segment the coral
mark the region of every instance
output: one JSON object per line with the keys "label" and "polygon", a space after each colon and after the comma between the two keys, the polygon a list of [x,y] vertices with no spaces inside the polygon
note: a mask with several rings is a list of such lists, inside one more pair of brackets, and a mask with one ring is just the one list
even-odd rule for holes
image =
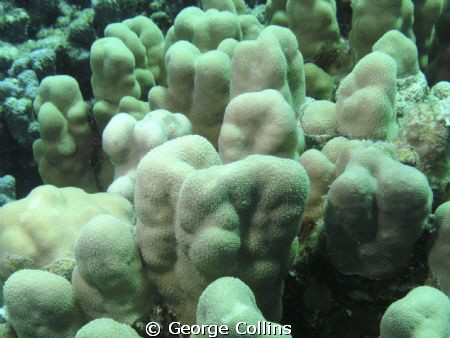
{"label": "coral", "polygon": [[[259,332],[250,335],[254,337],[264,337],[268,336],[283,337],[291,337],[290,332],[290,327],[268,322],[258,308],[252,291],[247,285],[237,278],[229,277],[223,277],[216,280],[205,289],[200,297],[196,316],[198,325],[225,325],[228,329],[228,333],[217,336],[222,338],[229,337],[238,337],[248,330],[247,334],[251,333],[254,327],[258,327]],[[265,328],[260,328],[262,324]]]}
{"label": "coral", "polygon": [[[420,284],[438,285],[445,291],[446,213],[450,192],[449,109],[450,87],[448,77],[450,1],[439,0],[268,0],[209,0],[1,0],[0,9],[0,89],[0,177],[11,174],[16,180],[18,201],[10,201],[0,209],[0,290],[5,280],[18,270],[39,268],[74,284],[68,296],[76,299],[77,315],[72,324],[62,324],[72,332],[42,335],[60,337],[80,335],[95,336],[144,336],[146,322],[157,321],[166,337],[169,322],[217,324],[217,320],[266,322],[269,327],[285,328],[267,321],[280,321],[291,325],[293,337],[374,337],[380,334],[379,320],[386,307]],[[400,324],[387,318],[381,326],[395,336],[403,323],[411,324],[409,329],[420,334],[429,321],[400,319]],[[34,141],[34,152],[44,183],[82,188],[41,187],[22,200],[33,186],[40,184],[30,147]],[[8,319],[0,307],[0,335],[15,336]],[[13,319],[34,325],[26,316],[40,312],[38,304]],[[425,263],[428,237],[434,255]],[[433,328],[444,328],[430,311]],[[38,330],[50,328],[45,320]],[[109,189],[107,194],[86,194]],[[203,308],[201,318],[195,310]],[[422,335],[434,335],[426,329]]]}
{"label": "coral", "polygon": [[410,291],[405,297],[395,302],[389,306],[382,318],[380,326],[380,338],[417,337],[446,337],[450,335],[450,325],[448,321],[450,314],[450,301],[443,293],[436,289],[426,286],[419,286]]}
{"label": "coral", "polygon": [[326,157],[328,160],[335,164],[336,164],[340,154],[345,149],[348,144],[348,139],[344,137],[338,136],[340,137],[335,137],[328,141],[324,146],[321,151]]}
{"label": "coral", "polygon": [[242,14],[244,15],[239,15],[239,20],[243,36],[243,40],[254,40],[258,37],[260,33],[264,28],[264,27],[258,20],[254,15],[248,14],[246,15]]}
{"label": "coral", "polygon": [[289,29],[275,26],[268,26],[263,30],[255,41],[243,41],[236,45],[232,62],[231,98],[234,98],[240,94],[268,89],[274,89],[280,91],[287,101],[292,107],[297,114],[300,106],[305,100],[305,79],[302,54],[299,52],[297,43],[294,35]]}
{"label": "coral", "polygon": [[28,193],[32,186],[41,183],[36,169],[37,167],[32,158],[31,147],[33,143],[39,136],[38,124],[35,120],[32,102],[37,93],[39,84],[36,74],[33,70],[29,69],[21,72],[14,77],[7,77],[0,81],[0,156],[2,159],[2,163],[0,167],[0,176],[8,174],[12,175],[17,178],[17,192],[20,197]]}
{"label": "coral", "polygon": [[6,204],[0,210],[0,245],[2,249],[0,255],[0,281],[5,280],[15,269],[12,263],[40,268],[58,259],[65,257],[73,257],[73,243],[83,225],[93,217],[100,214],[112,214],[124,221],[131,222],[133,215],[132,208],[128,201],[118,196],[102,193],[90,195],[78,188],[63,188],[59,189],[53,186],[45,185],[34,189],[27,198]]}
{"label": "coral", "polygon": [[9,43],[3,42],[0,41],[0,73],[3,74],[7,73],[8,70],[14,61],[18,56],[19,54],[19,50],[13,45]]}
{"label": "coral", "polygon": [[339,41],[340,36],[339,27],[337,23],[336,10],[336,4],[335,0],[288,0],[286,6],[286,13],[288,20],[289,27],[296,36],[300,50],[305,60],[309,62],[320,57],[324,54],[328,53],[335,48]]}
{"label": "coral", "polygon": [[[5,338],[16,338],[16,335],[14,331],[11,326],[6,323],[0,323],[0,335]],[[0,311],[1,313],[1,309]]]}
{"label": "coral", "polygon": [[164,81],[164,37],[160,29],[149,18],[142,16],[138,16],[131,19],[124,20],[122,23],[109,24],[105,29],[105,37],[116,37],[122,40],[134,55],[135,63],[135,72],[136,78],[139,83],[141,90],[141,99],[145,99],[150,88],[156,84]]}
{"label": "coral", "polygon": [[372,47],[373,52],[377,51],[386,53],[392,57],[396,61],[397,67],[397,77],[400,78],[417,75],[419,71],[418,56],[417,48],[413,41],[409,39],[403,34],[397,30],[390,30],[383,35]]}
{"label": "coral", "polygon": [[367,146],[357,141],[352,141],[340,154],[337,161],[337,178],[331,185],[327,195],[325,215],[325,233],[331,258],[338,270],[345,274],[355,274],[374,279],[385,278],[400,272],[407,264],[414,245],[421,235],[424,224],[431,210],[432,194],[426,178],[420,171],[400,163],[391,157],[388,150],[382,146]]}
{"label": "coral", "polygon": [[97,125],[102,132],[109,121],[116,113],[120,100],[125,96],[131,96],[137,98],[141,98],[141,88],[135,73],[135,68],[136,62],[133,53],[121,39],[114,37],[108,37],[97,40],[92,46],[90,62],[92,71],[91,83],[95,100],[93,111]]}
{"label": "coral", "polygon": [[29,148],[38,137],[38,126],[35,120],[34,122],[32,99],[37,95],[39,83],[35,72],[31,70],[26,70],[18,74],[17,78],[6,78],[0,82],[0,87],[2,91],[0,102],[2,101],[3,111],[1,114],[12,138],[18,142],[21,147],[25,149]]}
{"label": "coral", "polygon": [[16,43],[25,41],[28,37],[29,31],[30,17],[27,12],[23,9],[19,8],[8,8],[7,4],[0,4],[0,40]]}
{"label": "coral", "polygon": [[169,140],[178,137],[191,134],[192,130],[190,122],[184,115],[177,113],[173,114],[165,110],[154,110],[146,115],[142,120],[138,121],[133,117],[125,113],[120,113],[113,117],[103,132],[102,143],[103,148],[114,167],[114,181],[108,188],[108,192],[116,193],[132,201],[134,197],[135,177],[137,165],[141,159],[147,152]]}
{"label": "coral", "polygon": [[414,31],[416,39],[416,44],[420,55],[419,59],[421,67],[425,68],[428,64],[430,50],[435,38],[435,27],[444,9],[446,2],[445,0],[420,0],[414,2]]}
{"label": "coral", "polygon": [[39,172],[45,184],[53,184],[59,187],[74,186],[82,188],[88,192],[102,191],[109,183],[112,177],[110,165],[102,154],[95,154],[95,133],[91,126],[88,106],[83,100],[76,80],[68,76],[50,76],[43,80],[39,88],[39,93],[34,103],[34,108],[37,113],[41,138],[33,143],[33,152],[35,159],[39,166]]}
{"label": "coral", "polygon": [[352,47],[356,50],[357,58],[360,59],[369,53],[373,44],[384,35],[387,31],[395,29],[403,33],[409,38],[414,40],[413,25],[414,17],[413,19],[414,5],[412,0],[388,0],[376,1],[352,0],[351,4],[353,13],[352,18],[352,28],[349,34],[349,40]]}
{"label": "coral", "polygon": [[85,325],[76,333],[75,338],[108,338],[112,337],[131,338],[139,338],[140,336],[129,326],[125,324],[120,323],[108,318],[103,318],[94,320]]}
{"label": "coral", "polygon": [[37,270],[30,270],[26,269],[14,273],[5,283],[3,292],[6,309],[9,321],[20,338],[24,338],[69,337],[74,336],[76,332],[82,325],[82,316],[75,299],[72,285],[66,279],[48,272]]}
{"label": "coral", "polygon": [[196,7],[188,7],[180,12],[177,16],[172,27],[168,32],[166,38],[166,49],[178,41],[184,40],[189,42],[196,46],[202,53],[216,49],[222,41],[228,38],[232,38],[239,41],[243,38],[240,24],[238,16],[228,11],[219,11],[215,9],[211,9],[204,11]]}
{"label": "coral", "polygon": [[68,40],[74,44],[87,49],[90,49],[90,47],[95,40],[95,31],[92,26],[93,22],[94,14],[94,10],[90,9],[84,9],[80,14],[75,20],[70,23],[68,35]]}
{"label": "coral", "polygon": [[31,52],[27,56],[21,57],[15,60],[8,71],[8,75],[16,77],[21,73],[29,69],[33,70],[36,74],[36,75],[40,81],[46,76],[55,74],[56,70],[55,64],[56,60],[56,54],[52,49],[44,47],[45,48],[36,48]]}
{"label": "coral", "polygon": [[21,9],[25,9],[30,18],[29,26],[28,29],[30,37],[34,34],[40,29],[44,26],[48,26],[54,24],[57,20],[58,16],[62,14],[59,5],[58,7],[59,1],[57,0],[44,0],[34,1],[18,0],[14,0],[14,3],[18,5]]}
{"label": "coral", "polygon": [[4,175],[6,176],[0,177],[0,207],[7,203],[14,201],[16,199],[15,186],[16,182],[14,177],[9,175]]}
{"label": "coral", "polygon": [[299,118],[300,124],[305,133],[306,139],[308,145],[315,144],[323,145],[327,141],[337,135],[336,126],[336,105],[334,102],[323,100],[315,101],[309,103],[304,106]]}
{"label": "coral", "polygon": [[[220,159],[213,146],[205,139],[199,136],[184,136],[165,143],[149,152],[140,162],[138,166],[136,182],[135,203],[136,212],[138,217],[136,227],[136,237],[145,267],[151,272],[148,277],[151,284],[158,285],[160,293],[167,296],[172,301],[178,298],[181,291],[179,283],[184,283],[188,280],[192,280],[192,276],[186,276],[179,281],[174,277],[177,258],[177,245],[175,237],[175,212],[181,187],[187,176],[192,172],[198,169],[220,164]],[[153,190],[153,194],[148,194],[149,189]]]}
{"label": "coral", "polygon": [[393,139],[396,135],[398,131],[398,126],[396,120],[396,79],[397,69],[395,61],[391,57],[384,53],[378,52],[373,52],[360,60],[352,71],[346,78],[341,81],[336,93],[336,107],[337,129],[339,133],[344,136],[356,138],[365,138],[385,140]]}
{"label": "coral", "polygon": [[297,159],[304,148],[303,132],[296,124],[296,114],[278,91],[271,89],[261,91],[242,94],[231,100],[226,109],[219,139],[219,152],[223,163],[229,163],[244,158],[252,154],[270,155],[287,158]]}
{"label": "coral", "polygon": [[[400,134],[405,122],[405,118],[411,113],[411,111],[416,109],[416,106],[424,103],[429,100],[429,96],[430,92],[427,82],[427,80],[423,74],[420,72],[415,75],[397,79],[397,101],[396,99],[397,120],[400,126]],[[398,138],[401,136],[399,134]]]}
{"label": "coral", "polygon": [[450,170],[450,148],[448,122],[450,118],[450,84],[446,82],[439,82],[429,90],[426,84],[426,79],[422,76],[417,78],[409,78],[413,82],[408,84],[408,77],[403,84],[399,80],[399,96],[400,100],[398,107],[404,116],[401,122],[401,129],[398,137],[395,142],[397,148],[406,162],[414,165],[426,174],[435,193],[435,199],[438,204],[448,200],[450,196]]}
{"label": "coral", "polygon": [[225,109],[229,99],[231,71],[230,59],[225,53],[215,50],[201,54],[199,49],[187,41],[179,41],[172,45],[167,52],[165,58],[167,74],[167,87],[158,86],[151,89],[149,93],[149,101],[151,110],[160,109],[166,109],[172,112],[182,112],[188,117],[192,124],[193,133],[204,136],[216,146],[219,135]]}
{"label": "coral", "polygon": [[93,218],[84,226],[75,243],[75,251],[76,265],[72,277],[72,283],[74,287],[75,296],[81,307],[85,316],[90,320],[98,318],[108,317],[123,323],[132,324],[144,314],[153,304],[153,300],[146,282],[138,248],[134,236],[134,230],[131,224],[111,215],[100,215]]}
{"label": "coral", "polygon": [[[166,68],[168,73],[167,88],[159,86],[152,89],[149,94],[150,109],[166,109],[173,112],[183,112],[191,120],[194,134],[199,134],[207,138],[216,147],[226,106],[230,99],[240,94],[267,89],[278,89],[296,112],[305,97],[304,78],[301,55],[296,48],[295,38],[289,30],[277,27],[269,27],[264,30],[256,41],[245,41],[235,44],[233,51],[233,63],[231,64],[229,56],[220,50],[210,51],[202,54],[195,46],[185,41],[178,41],[170,47],[166,54]],[[218,48],[227,50],[223,43],[234,40],[225,40]],[[279,48],[272,48],[275,44]],[[271,56],[267,57],[269,51]]]}
{"label": "coral", "polygon": [[10,97],[5,100],[3,106],[4,110],[2,114],[12,138],[18,142],[21,147],[30,149],[32,144],[38,139],[39,131],[38,133],[39,127],[33,117],[33,105],[31,100],[27,98],[22,98],[18,99],[14,97]]}
{"label": "coral", "polygon": [[98,33],[102,32],[107,25],[112,22],[118,22],[120,21],[138,14],[144,9],[146,3],[148,7],[147,1],[143,0],[92,0],[92,6],[94,13],[93,26]]}
{"label": "coral", "polygon": [[237,14],[244,14],[246,7],[245,9],[245,4],[244,0],[201,0],[201,5],[203,9],[205,11],[212,8],[216,9],[220,11],[228,11]]}
{"label": "coral", "polygon": [[32,101],[37,93],[38,85],[38,80],[34,71],[28,69],[18,74],[16,78],[7,77],[0,81],[0,156],[2,159],[2,163],[0,167],[0,175],[10,174],[17,178],[17,193],[19,197],[26,195],[33,186],[41,183],[37,170],[37,166],[33,159],[31,148],[34,141],[39,138],[39,129],[38,124],[35,120]]}
{"label": "coral", "polygon": [[[231,274],[241,278],[255,292],[258,305],[269,319],[279,320],[281,308],[280,299],[283,277],[287,272],[291,244],[299,230],[299,219],[305,205],[309,187],[309,181],[303,168],[295,161],[260,155],[254,155],[227,165],[195,170],[186,160],[190,159],[197,168],[220,164],[211,145],[198,136],[186,136],[168,142],[149,152],[139,164],[135,200],[138,218],[137,229],[137,239],[150,276],[165,299],[175,310],[180,319],[186,323],[193,323],[194,317],[193,310],[203,289],[216,278]],[[154,186],[154,182],[161,182],[161,177],[165,183],[156,194],[150,196],[145,193],[149,186]],[[148,245],[150,238],[158,244],[153,246]]]}
{"label": "coral", "polygon": [[[182,186],[176,211],[177,218],[176,237],[179,244],[177,268],[179,276],[191,276],[191,281],[181,286],[188,299],[195,302],[200,295],[201,287],[219,277],[230,275],[238,277],[251,287],[256,297],[258,306],[268,319],[278,321],[281,317],[281,295],[284,277],[287,273],[292,244],[300,229],[299,219],[303,212],[309,190],[309,181],[303,168],[295,161],[268,156],[252,155],[242,160],[226,165],[196,171],[188,176]],[[180,311],[184,316],[189,313]]]}
{"label": "coral", "polygon": [[334,86],[334,82],[332,77],[327,73],[319,67],[313,63],[306,63],[304,66],[305,75],[306,91],[306,96],[311,97],[318,100],[331,100],[333,95]]}
{"label": "coral", "polygon": [[428,263],[433,275],[436,279],[440,288],[446,295],[450,295],[450,277],[448,267],[448,258],[450,254],[449,236],[450,230],[450,201],[445,203],[444,203],[437,208],[434,215],[434,224],[436,232],[428,258]]}
{"label": "coral", "polygon": [[305,223],[318,220],[323,217],[323,208],[325,200],[325,197],[331,184],[335,178],[335,166],[323,153],[316,149],[309,149],[301,155],[299,162],[305,169],[308,175],[310,182],[310,191],[308,200],[302,220]]}
{"label": "coral", "polygon": [[42,270],[53,273],[54,274],[62,277],[68,280],[69,281],[71,281],[73,271],[76,263],[74,258],[69,258],[68,257],[64,258],[58,259],[49,264],[45,266]]}
{"label": "coral", "polygon": [[287,0],[268,0],[266,4],[266,17],[268,22],[273,25],[278,25],[284,27],[288,27],[288,20],[286,12],[286,6]]}

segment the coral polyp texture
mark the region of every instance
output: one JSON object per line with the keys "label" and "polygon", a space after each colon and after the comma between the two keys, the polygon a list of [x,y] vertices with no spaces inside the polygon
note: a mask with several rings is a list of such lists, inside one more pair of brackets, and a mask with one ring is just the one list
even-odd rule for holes
{"label": "coral polyp texture", "polygon": [[[15,273],[5,282],[4,289],[4,300],[7,311],[8,317],[18,336],[21,337],[51,337],[66,336],[73,337],[82,324],[82,315],[75,298],[73,288],[69,281],[61,277],[45,271],[24,269]],[[24,320],[25,316],[29,319]]]}
{"label": "coral polyp texture", "polygon": [[222,128],[219,137],[219,151],[223,162],[227,163],[242,159],[252,154],[262,154],[294,159],[298,159],[304,147],[303,131],[296,125],[296,115],[294,111],[279,92],[275,90],[268,89],[260,92],[253,92],[242,94],[231,100],[225,111]]}
{"label": "coral polyp texture", "polygon": [[447,235],[450,230],[450,202],[446,202],[439,206],[436,211],[434,221],[436,225],[436,239],[429,253],[428,262],[433,275],[436,279],[441,290],[448,296],[450,292],[450,277],[448,273],[447,263],[450,252],[447,237]]}
{"label": "coral polyp texture", "polygon": [[[82,188],[88,192],[102,191],[110,180],[111,170],[105,162],[102,168],[94,168],[93,153],[95,136],[89,120],[89,107],[83,100],[76,80],[68,76],[51,76],[44,79],[39,88],[39,92],[34,103],[34,107],[37,112],[41,138],[33,143],[33,151],[35,159],[39,167],[39,171],[44,183],[52,184],[59,187],[74,186]],[[102,159],[107,162],[107,158]]]}
{"label": "coral polyp texture", "polygon": [[[201,292],[209,283],[222,276],[235,275],[251,285],[257,294],[258,304],[269,317],[279,320],[281,313],[280,297],[282,288],[282,277],[287,273],[291,247],[300,225],[299,221],[305,205],[309,188],[309,180],[301,165],[292,160],[260,155],[256,155],[222,166],[213,146],[200,136],[186,136],[168,142],[148,153],[138,166],[135,200],[137,213],[137,238],[149,276],[180,317],[188,322],[195,322],[194,310]],[[151,196],[146,193],[148,188],[161,181],[166,182],[160,185],[157,193]],[[150,245],[152,238],[158,239],[156,245]]]}
{"label": "coral polyp texture", "polygon": [[103,132],[102,139],[102,146],[114,167],[114,181],[108,188],[108,192],[112,192],[120,195],[132,201],[134,197],[136,170],[139,161],[152,149],[171,139],[181,136],[191,134],[192,130],[191,123],[185,115],[178,113],[173,114],[166,110],[161,109],[147,113],[142,119],[138,121],[132,116],[126,113],[120,113],[114,116]]}
{"label": "coral polyp texture", "polygon": [[[153,322],[159,325],[161,337],[381,337],[448,338],[450,279],[449,269],[450,137],[450,0],[431,0],[1,0],[0,5],[0,336],[21,338],[146,337]],[[227,333],[213,331],[222,325]]]}
{"label": "coral polyp texture", "polygon": [[357,138],[383,140],[395,138],[398,129],[396,119],[396,81],[397,67],[394,59],[385,53],[377,52],[373,52],[364,57],[358,62],[353,70],[346,78],[341,81],[336,93],[336,119],[337,129],[340,134],[345,136]]}
{"label": "coral polyp texture", "polygon": [[327,195],[327,202],[325,212],[325,234],[332,259],[340,271],[346,274],[359,274],[368,278],[382,278],[396,273],[406,267],[414,245],[421,235],[425,221],[431,210],[432,194],[425,176],[417,170],[397,162],[382,150],[369,146],[361,150],[359,145],[350,144],[341,153],[337,161],[337,177],[331,185]]}
{"label": "coral polyp texture", "polygon": [[75,253],[76,265],[72,275],[72,281],[76,297],[86,317],[90,319],[109,317],[124,323],[131,324],[143,314],[152,304],[152,298],[149,293],[148,286],[144,277],[144,272],[137,245],[134,238],[133,228],[130,223],[124,222],[116,217],[109,215],[99,215],[88,222],[79,235],[75,243]]}
{"label": "coral polyp texture", "polygon": [[248,325],[255,327],[263,323],[264,329],[260,329],[258,333],[252,335],[255,337],[263,337],[267,336],[282,337],[291,337],[289,328],[267,321],[257,306],[255,297],[252,291],[247,285],[237,278],[229,277],[223,277],[216,280],[205,289],[200,297],[196,316],[198,325],[216,325],[219,323],[226,326],[229,330],[228,334],[219,335],[219,337],[238,337],[244,335]]}
{"label": "coral polyp texture", "polygon": [[412,0],[390,0],[376,1],[352,0],[351,5],[354,13],[352,23],[352,28],[349,35],[350,42],[354,48],[359,59],[369,53],[372,46],[386,31],[393,29],[397,30],[403,33],[408,37],[414,39],[413,25],[414,19],[414,5]]}
{"label": "coral polyp texture", "polygon": [[390,305],[383,316],[380,324],[381,338],[408,337],[444,337],[450,335],[450,326],[447,319],[450,315],[450,302],[448,298],[445,294],[434,288],[427,286],[419,286],[410,291],[406,296]]}
{"label": "coral polyp texture", "polygon": [[114,215],[124,221],[131,222],[134,213],[131,204],[121,196],[103,193],[89,194],[78,188],[69,187],[59,188],[49,185],[45,185],[35,188],[26,198],[7,204],[0,209],[0,280],[4,280],[12,273],[18,269],[26,267],[42,268],[59,259],[74,257],[73,244],[84,224],[92,218],[101,214],[107,214]]}

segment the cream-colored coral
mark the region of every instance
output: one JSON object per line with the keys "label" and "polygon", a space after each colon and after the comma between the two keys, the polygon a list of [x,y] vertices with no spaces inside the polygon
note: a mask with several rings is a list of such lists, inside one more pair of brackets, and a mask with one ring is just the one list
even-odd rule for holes
{"label": "cream-colored coral", "polygon": [[14,271],[10,271],[11,260],[28,260],[31,267],[41,268],[58,259],[74,256],[73,247],[76,236],[87,221],[100,214],[112,214],[124,221],[131,222],[134,214],[131,204],[125,199],[119,196],[105,193],[89,194],[80,189],[71,187],[59,188],[49,185],[45,185],[34,189],[26,198],[9,203],[0,209],[0,280],[4,280]]}

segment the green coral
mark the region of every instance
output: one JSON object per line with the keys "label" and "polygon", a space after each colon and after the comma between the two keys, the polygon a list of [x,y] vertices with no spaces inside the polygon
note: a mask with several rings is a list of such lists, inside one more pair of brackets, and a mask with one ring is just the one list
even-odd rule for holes
{"label": "green coral", "polygon": [[72,285],[64,278],[45,271],[24,269],[14,273],[5,283],[3,292],[5,305],[9,321],[13,327],[19,338],[28,338],[67,337],[74,336],[76,332],[82,325],[82,317],[81,312],[76,303]]}
{"label": "green coral", "polygon": [[125,338],[139,338],[140,336],[129,326],[125,324],[120,323],[108,318],[103,318],[94,320],[85,325],[76,333],[75,338],[118,338],[116,337]]}

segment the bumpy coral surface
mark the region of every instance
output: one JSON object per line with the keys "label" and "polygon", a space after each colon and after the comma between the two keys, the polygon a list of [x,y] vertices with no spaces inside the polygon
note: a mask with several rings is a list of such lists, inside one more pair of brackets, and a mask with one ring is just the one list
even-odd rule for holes
{"label": "bumpy coral surface", "polygon": [[[245,323],[256,328],[252,336],[270,336],[267,328],[280,329],[274,336],[311,337],[448,337],[448,301],[437,288],[448,294],[448,206],[450,195],[450,52],[450,1],[444,0],[240,0],[6,0],[0,1],[0,201],[0,308],[0,336],[37,337],[146,337],[147,323],[160,323],[162,337],[177,335],[208,336],[205,332],[170,333],[170,323],[208,325]],[[235,327],[228,335],[239,337]]]}
{"label": "bumpy coral surface", "polygon": [[406,266],[414,245],[422,233],[424,223],[431,210],[432,193],[425,176],[417,170],[400,163],[381,150],[373,147],[361,150],[359,144],[354,146],[350,144],[340,155],[337,162],[338,177],[331,185],[327,197],[325,216],[325,232],[332,259],[340,271],[346,274],[359,274],[368,278],[381,278],[394,274]]}
{"label": "bumpy coral surface", "polygon": [[380,324],[381,338],[408,337],[447,337],[450,333],[450,326],[447,319],[450,314],[450,301],[443,293],[436,289],[426,286],[421,286],[412,290],[403,298],[390,305],[383,316]]}
{"label": "bumpy coral surface", "polygon": [[84,224],[93,217],[102,214],[112,214],[125,221],[132,221],[133,211],[130,203],[120,196],[103,193],[88,194],[78,188],[69,187],[60,189],[50,185],[46,185],[34,189],[27,198],[10,203],[0,209],[0,241],[1,245],[0,258],[0,281],[5,279],[20,266],[41,268],[61,258],[74,256],[73,247],[74,241]]}
{"label": "bumpy coral surface", "polygon": [[[37,337],[41,338],[48,337],[67,336],[72,337],[81,326],[82,320],[82,316],[75,299],[72,285],[64,278],[45,271],[25,269],[17,272],[10,277],[6,282],[4,286],[4,299],[8,316],[19,337]],[[28,320],[24,320],[26,316]]]}
{"label": "bumpy coral surface", "polygon": [[263,315],[257,306],[253,292],[247,285],[237,278],[229,277],[224,277],[216,280],[205,289],[200,298],[197,310],[197,323],[201,325],[210,325],[214,323],[220,323],[228,328],[228,332],[223,334],[218,335],[218,337],[238,337],[252,332],[257,327],[259,332],[251,336],[258,337],[272,336],[277,337],[291,337],[290,332],[290,326],[282,326],[278,324],[266,321]]}

